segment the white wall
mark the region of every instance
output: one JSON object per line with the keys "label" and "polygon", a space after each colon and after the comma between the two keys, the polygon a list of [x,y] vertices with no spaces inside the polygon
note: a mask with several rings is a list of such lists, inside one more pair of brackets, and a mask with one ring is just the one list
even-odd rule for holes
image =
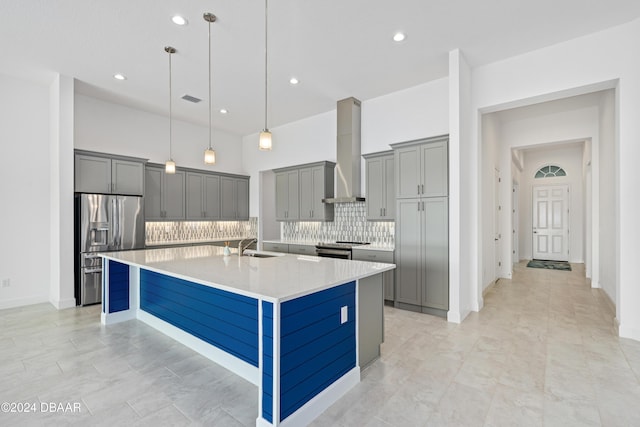
{"label": "white wall", "polygon": [[[75,148],[144,158],[156,163],[164,163],[169,157],[169,118],[97,99],[76,93],[75,102]],[[214,129],[212,146],[216,151],[216,165],[205,165],[203,159],[204,151],[208,146],[208,128],[173,119],[172,157],[178,166],[207,170],[243,174],[242,149],[242,137]]]}
{"label": "white wall", "polygon": [[[0,74],[0,156],[2,163],[0,170],[0,192],[3,201],[1,210],[0,233],[2,240],[0,247],[0,309],[4,308],[49,301],[49,272],[50,258],[49,249],[50,207],[49,186],[50,176],[49,153],[49,88],[12,77]],[[10,287],[2,287],[3,279],[10,279]]]}
{"label": "white wall", "polygon": [[494,192],[494,171],[500,168],[498,152],[500,145],[500,124],[498,116],[494,113],[488,114],[482,116],[481,127],[483,148],[481,153],[482,157],[482,166],[479,173],[482,177],[480,180],[482,186],[481,191],[483,198],[480,217],[482,234],[482,238],[480,242],[480,261],[482,268],[481,277],[482,290],[486,289],[496,278],[496,272],[494,268],[497,264],[495,250],[494,231],[495,223],[494,225],[495,202],[493,198]]}
{"label": "white wall", "polygon": [[[618,204],[616,190],[616,173],[618,169],[615,145],[616,126],[615,119],[615,96],[613,91],[607,91],[602,98],[599,111],[600,133],[599,156],[599,182],[598,190],[599,200],[595,206],[596,210],[593,215],[594,229],[598,230],[599,248],[599,257],[598,274],[593,277],[598,279],[596,285],[602,288],[615,304],[617,294],[616,285],[618,281],[616,266],[618,257],[616,237],[619,233],[618,214]],[[639,307],[635,306],[634,310],[638,311]],[[620,304],[616,304],[618,311]]]}
{"label": "white wall", "polygon": [[[362,102],[362,139],[361,150],[363,154],[391,149],[388,144],[448,133],[448,98],[447,79],[441,79],[405,90]],[[251,175],[250,201],[250,216],[258,216],[259,188],[259,171],[325,160],[336,161],[336,110],[324,113],[278,127],[270,129],[273,136],[273,150],[267,152],[257,150],[258,133],[243,137],[243,166],[246,173]],[[364,178],[364,161],[362,167],[362,180]],[[364,180],[362,184],[362,194],[364,194]]]}
{"label": "white wall", "polygon": [[56,75],[50,87],[49,110],[50,133],[49,142],[49,153],[50,175],[49,181],[50,199],[50,282],[49,300],[58,309],[74,307],[76,303],[74,295],[74,159],[73,151],[74,131],[74,79],[68,76]]}
{"label": "white wall", "polygon": [[[546,185],[568,184],[570,189],[569,204],[569,224],[570,228],[569,237],[569,261],[575,263],[584,263],[584,257],[584,198],[582,161],[583,155],[583,144],[577,145],[573,144],[569,147],[561,146],[552,146],[531,151],[525,151],[524,160],[524,170],[522,174],[521,196],[523,201],[523,208],[520,213],[521,223],[520,242],[521,240],[521,258],[526,259],[533,259],[533,246],[531,229],[533,229],[532,196],[533,186]],[[552,164],[562,167],[567,173],[567,177],[561,177],[538,179],[534,179],[535,174],[541,167]]]}
{"label": "white wall", "polygon": [[[637,160],[640,156],[640,122],[637,117],[640,106],[640,57],[630,54],[637,49],[637,41],[640,37],[640,19],[624,25],[477,68],[473,73],[473,93],[474,111],[494,111],[539,101],[559,98],[612,87],[611,82],[619,82],[617,157],[619,163],[618,192],[619,207],[618,214],[619,234],[615,237],[618,268],[619,291],[616,296],[619,308],[620,335],[640,339],[640,312],[637,308],[640,295],[635,265],[640,257],[640,222],[636,221],[640,213],[640,200],[637,196],[637,184],[640,180],[640,170],[637,166]],[[478,288],[481,277],[469,285]],[[473,234],[480,234],[478,229]]]}

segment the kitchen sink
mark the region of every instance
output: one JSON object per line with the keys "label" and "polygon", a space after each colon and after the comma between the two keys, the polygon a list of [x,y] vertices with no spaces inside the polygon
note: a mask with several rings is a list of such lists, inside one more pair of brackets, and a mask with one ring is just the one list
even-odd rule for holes
{"label": "kitchen sink", "polygon": [[265,251],[260,251],[249,249],[248,249],[244,251],[243,256],[246,256],[258,258],[266,258],[277,257],[285,255],[284,253],[273,252]]}

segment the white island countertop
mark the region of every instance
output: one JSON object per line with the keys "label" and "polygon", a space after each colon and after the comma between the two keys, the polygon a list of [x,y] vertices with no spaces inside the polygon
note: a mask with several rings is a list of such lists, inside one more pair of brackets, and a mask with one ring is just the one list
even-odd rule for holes
{"label": "white island countertop", "polygon": [[316,292],[359,279],[394,269],[394,264],[367,262],[289,254],[277,254],[278,256],[263,258],[248,256],[238,257],[236,249],[232,249],[232,256],[223,256],[223,247],[209,246],[192,246],[187,247],[163,248],[102,253],[105,258],[175,277],[256,298],[277,302],[281,302]]}

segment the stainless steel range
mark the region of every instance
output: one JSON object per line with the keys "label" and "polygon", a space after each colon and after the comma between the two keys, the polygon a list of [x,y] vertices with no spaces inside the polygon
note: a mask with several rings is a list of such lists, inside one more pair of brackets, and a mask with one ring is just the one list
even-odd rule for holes
{"label": "stainless steel range", "polygon": [[365,242],[357,242],[339,241],[334,242],[321,242],[316,245],[316,252],[317,256],[324,257],[336,258],[341,259],[352,259],[352,247],[357,246],[367,245],[371,243]]}

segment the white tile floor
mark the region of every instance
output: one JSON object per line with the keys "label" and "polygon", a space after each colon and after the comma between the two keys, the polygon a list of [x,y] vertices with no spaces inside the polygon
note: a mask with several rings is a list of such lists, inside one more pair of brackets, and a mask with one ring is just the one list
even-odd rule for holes
{"label": "white tile floor", "polygon": [[[617,338],[613,331],[613,314],[600,291],[590,289],[580,264],[571,272],[531,269],[519,264],[512,281],[502,280],[485,296],[485,308],[479,313],[473,313],[459,326],[434,317],[386,307],[386,338],[382,357],[364,372],[362,382],[312,423],[316,426],[592,426],[640,426],[640,342]],[[257,388],[138,321],[105,327],[99,325],[99,306],[57,311],[47,304],[0,311],[0,402],[35,403],[38,413],[0,413],[0,426],[117,425],[173,426],[186,425],[227,426],[254,426],[257,413]],[[80,403],[80,413],[41,413],[41,402]]]}

